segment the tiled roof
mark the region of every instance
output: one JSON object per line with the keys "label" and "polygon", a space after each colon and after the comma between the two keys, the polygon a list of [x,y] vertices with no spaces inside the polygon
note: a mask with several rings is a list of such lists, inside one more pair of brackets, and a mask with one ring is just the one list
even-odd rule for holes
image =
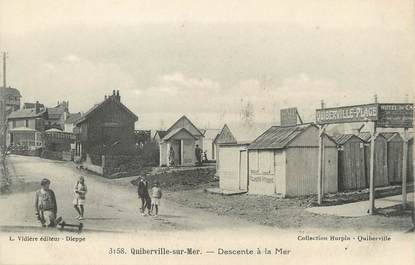
{"label": "tiled roof", "polygon": [[300,125],[287,127],[275,126],[271,127],[254,141],[252,143],[249,147],[249,149],[282,149],[286,147],[291,141],[301,134],[307,129],[311,126],[315,126],[311,124]]}
{"label": "tiled roof", "polygon": [[27,118],[33,118],[42,116],[46,111],[47,110],[43,110],[38,113],[36,113],[36,109],[19,109],[19,110],[12,112],[8,117],[8,119],[12,119]]}
{"label": "tiled roof", "polygon": [[371,133],[369,132],[360,132],[357,136],[362,139],[362,140],[366,142],[370,141],[371,137]]}
{"label": "tiled roof", "polygon": [[386,140],[389,140],[394,137],[397,133],[395,132],[383,132],[378,134],[383,135],[381,136],[385,137]]}
{"label": "tiled roof", "polygon": [[69,113],[67,118],[65,122],[67,124],[69,124],[76,123],[74,122],[81,118],[82,114],[80,113]]}
{"label": "tiled roof", "polygon": [[137,115],[136,115],[132,112],[123,104],[119,101],[117,100],[113,97],[109,97],[106,99],[98,104],[96,104],[83,115],[82,116],[77,122],[76,120],[76,124],[79,124],[85,121],[98,109],[99,109],[107,103],[111,102],[115,102],[116,103],[131,116],[137,121],[138,119]]}
{"label": "tiled roof", "polygon": [[355,135],[351,134],[339,134],[341,135],[337,135],[331,136],[332,138],[336,143],[336,144],[341,145],[345,144],[347,141],[353,137],[355,137]]}
{"label": "tiled roof", "polygon": [[64,115],[65,109],[64,109],[60,107],[56,107],[52,108],[47,108],[48,116],[49,119],[60,119],[61,116]]}

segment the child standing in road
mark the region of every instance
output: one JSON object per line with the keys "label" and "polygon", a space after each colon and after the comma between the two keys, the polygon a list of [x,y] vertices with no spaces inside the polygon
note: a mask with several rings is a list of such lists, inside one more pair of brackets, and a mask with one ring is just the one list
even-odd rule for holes
{"label": "child standing in road", "polygon": [[87,188],[83,176],[80,176],[79,179],[75,185],[74,190],[74,199],[73,201],[74,207],[78,214],[77,219],[82,220],[84,219],[84,207],[86,198]]}
{"label": "child standing in road", "polygon": [[159,215],[158,214],[158,208],[160,204],[160,200],[162,196],[162,193],[158,180],[154,185],[151,192],[152,196],[152,202],[151,211],[152,213],[155,208],[155,216]]}

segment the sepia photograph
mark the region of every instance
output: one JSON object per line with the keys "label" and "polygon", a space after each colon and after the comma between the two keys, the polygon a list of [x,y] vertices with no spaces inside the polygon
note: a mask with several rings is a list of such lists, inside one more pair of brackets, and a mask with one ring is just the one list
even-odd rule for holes
{"label": "sepia photograph", "polygon": [[0,0],[0,257],[0,264],[358,264],[415,264],[414,164],[415,2],[410,0],[329,0],[257,1],[152,0]]}

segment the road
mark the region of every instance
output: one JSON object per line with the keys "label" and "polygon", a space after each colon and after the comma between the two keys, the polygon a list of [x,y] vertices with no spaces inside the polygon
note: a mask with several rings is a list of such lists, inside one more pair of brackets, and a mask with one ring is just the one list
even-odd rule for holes
{"label": "road", "polygon": [[[159,217],[145,216],[140,216],[138,202],[135,186],[124,186],[116,185],[113,181],[82,171],[86,179],[88,190],[84,224],[85,230],[98,231],[113,231],[120,232],[143,231],[195,230],[224,229],[228,230],[244,228],[262,231],[269,229],[263,226],[259,226],[237,218],[223,216],[197,209],[186,208],[172,202],[162,199]],[[55,161],[33,157],[17,156],[11,155],[8,159],[10,173],[13,177],[13,182],[11,186],[11,193],[0,195],[0,209],[10,209],[2,212],[0,219],[0,226],[4,228],[21,227],[35,227],[39,225],[34,214],[34,198],[35,192],[39,187],[40,180],[45,177],[51,179],[51,187],[56,194],[58,206],[58,215],[62,216],[67,222],[77,223],[75,218],[76,214],[72,204],[73,196],[73,188],[78,177],[82,173],[70,162]]]}

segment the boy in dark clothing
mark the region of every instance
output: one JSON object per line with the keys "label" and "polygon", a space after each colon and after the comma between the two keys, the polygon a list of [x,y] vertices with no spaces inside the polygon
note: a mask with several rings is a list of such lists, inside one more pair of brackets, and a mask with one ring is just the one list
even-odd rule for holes
{"label": "boy in dark clothing", "polygon": [[144,217],[145,213],[144,212],[146,207],[148,209],[148,213],[150,216],[151,204],[151,199],[148,190],[148,183],[144,178],[140,176],[138,180],[137,186],[138,186],[137,190],[139,198],[141,199],[141,206],[140,211]]}
{"label": "boy in dark clothing", "polygon": [[50,184],[50,180],[44,178],[41,182],[41,190],[36,191],[35,202],[35,213],[37,217],[41,222],[43,227],[52,227],[56,226],[56,222],[57,208],[56,198],[54,192],[49,188]]}

